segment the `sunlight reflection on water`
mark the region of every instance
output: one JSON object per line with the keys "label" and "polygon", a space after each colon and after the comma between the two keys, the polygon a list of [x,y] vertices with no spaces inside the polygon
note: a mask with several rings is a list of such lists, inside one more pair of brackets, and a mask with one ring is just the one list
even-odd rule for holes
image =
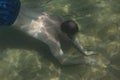
{"label": "sunlight reflection on water", "polygon": [[[65,66],[60,65],[52,55],[46,45],[41,42],[30,37],[22,33],[11,28],[0,28],[0,76],[0,80],[119,80],[120,68],[120,62],[119,64],[120,57],[119,52],[120,54],[120,24],[118,23],[119,19],[118,18],[120,17],[116,17],[120,11],[112,12],[114,6],[117,5],[117,0],[112,2],[106,2],[106,0],[93,0],[95,1],[88,0],[84,1],[84,0],[79,1],[79,0],[72,1],[66,0],[56,1],[58,0],[53,0],[49,3],[50,0],[34,0],[21,0],[24,6],[29,8],[34,9],[37,11],[41,9],[44,10],[50,11],[57,14],[62,16],[66,16],[65,18],[69,17],[77,21],[81,26],[81,31],[78,35],[80,41],[83,46],[88,50],[94,50],[98,52],[98,54],[89,57],[87,58],[91,58],[95,60],[99,63],[99,66],[92,66],[84,64],[79,65]],[[63,45],[65,49],[64,50],[68,56],[77,55],[79,55],[79,52],[71,46],[71,48],[67,43]],[[65,12],[64,13],[63,7],[60,6],[63,5],[68,5],[68,3],[70,8],[68,8],[69,14]],[[87,15],[91,15],[91,16],[81,19],[76,20],[77,17],[84,17]],[[107,4],[106,6],[102,6],[101,4]],[[81,4],[80,8],[76,7]],[[107,10],[109,10],[109,13],[107,13]]]}

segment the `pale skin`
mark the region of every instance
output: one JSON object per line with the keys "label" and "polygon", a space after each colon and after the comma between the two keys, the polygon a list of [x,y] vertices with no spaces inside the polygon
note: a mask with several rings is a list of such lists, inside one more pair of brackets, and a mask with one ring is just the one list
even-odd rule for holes
{"label": "pale skin", "polygon": [[[84,57],[80,56],[74,58],[66,57],[65,58],[64,53],[62,49],[61,48],[60,42],[56,40],[53,41],[52,39],[50,45],[48,42],[47,45],[49,46],[52,53],[59,61],[62,65],[68,65],[75,64],[88,63],[89,64],[94,63],[94,60],[90,61],[90,63],[86,61],[85,61]],[[92,55],[97,53],[93,52],[95,51],[89,51],[89,52],[85,50],[84,49],[81,45],[78,40],[71,40],[75,46],[79,49],[80,53],[81,53],[86,56]],[[96,65],[96,62],[95,63]]]}
{"label": "pale skin", "polygon": [[60,30],[60,28],[61,20],[56,18],[54,18],[54,16],[47,13],[40,13],[30,12],[26,10],[21,10],[19,16],[16,21],[15,24],[14,23],[16,29],[20,30],[29,35],[37,39],[42,41],[49,46],[50,49],[53,56],[63,65],[69,65],[74,64],[87,63],[87,61],[82,57],[74,57],[76,58],[65,57],[64,54],[63,50],[61,49],[60,38],[59,40],[59,35],[62,35],[62,37],[67,39],[67,38],[71,40],[76,47],[77,48],[79,49],[80,53],[84,54],[85,55],[89,55],[96,54],[92,51],[89,52],[85,50],[84,49],[81,45],[79,41],[79,39],[75,38],[71,39],[64,33]]}

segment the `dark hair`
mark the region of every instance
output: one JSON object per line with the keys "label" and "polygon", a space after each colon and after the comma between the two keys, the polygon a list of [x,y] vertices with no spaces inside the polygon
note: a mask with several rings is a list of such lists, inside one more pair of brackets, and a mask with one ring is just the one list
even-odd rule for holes
{"label": "dark hair", "polygon": [[61,24],[61,31],[65,32],[68,36],[72,36],[78,32],[79,31],[78,26],[75,22],[76,21],[70,20],[68,20],[64,22]]}

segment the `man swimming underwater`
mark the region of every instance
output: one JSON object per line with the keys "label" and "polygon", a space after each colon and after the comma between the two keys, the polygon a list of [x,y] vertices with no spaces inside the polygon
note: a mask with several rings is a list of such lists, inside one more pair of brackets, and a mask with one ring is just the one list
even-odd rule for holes
{"label": "man swimming underwater", "polygon": [[72,58],[66,57],[65,58],[64,53],[61,47],[60,41],[60,37],[67,38],[65,39],[71,40],[72,43],[79,49],[80,53],[85,54],[83,55],[88,55],[97,54],[93,51],[87,51],[83,48],[79,42],[79,41],[75,36],[78,32],[79,31],[78,26],[75,21],[71,20],[64,21],[58,17],[55,16],[49,13],[45,12],[38,13],[33,11],[26,10],[21,7],[21,2],[18,0],[0,0],[0,25],[5,25],[9,26],[13,25],[14,27],[15,28],[39,40],[42,41],[49,46],[50,49],[52,54],[60,63],[64,65],[75,64],[86,63],[90,64],[97,63],[94,60],[90,59],[91,60],[86,60],[82,57],[78,57]]}

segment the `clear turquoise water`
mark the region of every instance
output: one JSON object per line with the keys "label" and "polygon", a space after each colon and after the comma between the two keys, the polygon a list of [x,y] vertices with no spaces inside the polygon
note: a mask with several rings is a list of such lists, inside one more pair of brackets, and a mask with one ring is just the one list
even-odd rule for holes
{"label": "clear turquoise water", "polygon": [[[81,26],[80,28],[80,32],[78,35],[80,41],[85,48],[89,50],[95,50],[100,54],[91,56],[89,57],[92,58],[96,60],[100,65],[101,66],[89,66],[84,64],[68,66],[63,66],[58,63],[58,62],[51,54],[48,47],[43,43],[42,42],[31,37],[25,34],[20,31],[16,30],[11,27],[0,27],[0,80],[119,80],[120,72],[120,61],[119,63],[120,57],[120,22],[119,24],[120,18],[120,1],[118,0],[21,0],[24,7],[35,10],[36,11],[47,11],[65,18],[65,19],[70,18],[74,19]],[[67,44],[62,45],[67,56],[75,55],[77,56],[79,52],[68,42],[65,43]]]}

